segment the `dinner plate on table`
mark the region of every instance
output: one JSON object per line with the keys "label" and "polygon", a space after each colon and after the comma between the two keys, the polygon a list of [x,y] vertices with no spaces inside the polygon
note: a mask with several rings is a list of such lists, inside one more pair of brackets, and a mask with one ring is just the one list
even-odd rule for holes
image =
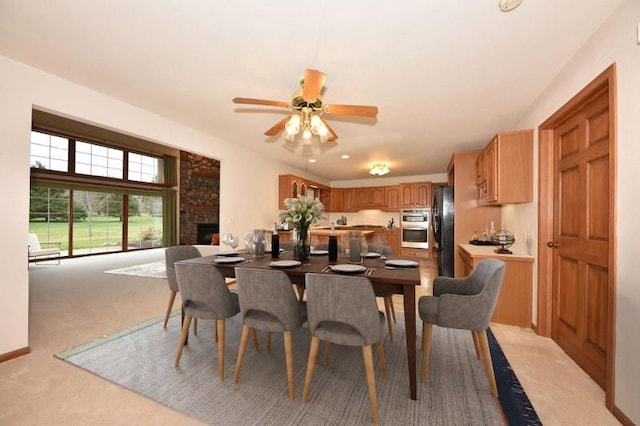
{"label": "dinner plate on table", "polygon": [[310,252],[310,256],[311,255],[317,256],[328,255],[328,250],[311,250]]}
{"label": "dinner plate on table", "polygon": [[237,256],[238,253],[235,251],[220,251],[214,254],[225,257]]}
{"label": "dinner plate on table", "polygon": [[379,258],[381,256],[380,253],[374,252],[369,252],[365,254],[365,258]]}
{"label": "dinner plate on table", "polygon": [[350,264],[338,264],[336,265],[331,265],[330,267],[332,271],[340,273],[351,274],[360,273],[366,271],[366,267],[362,265]]}
{"label": "dinner plate on table", "polygon": [[411,268],[416,267],[418,266],[418,262],[412,260],[396,259],[386,260],[385,264],[389,266],[398,267]]}
{"label": "dinner plate on table", "polygon": [[221,257],[214,260],[214,263],[225,264],[230,264],[242,262],[245,260],[243,257]]}
{"label": "dinner plate on table", "polygon": [[278,261],[273,261],[269,263],[269,267],[270,266],[274,268],[293,268],[301,265],[301,261],[291,260],[282,260]]}

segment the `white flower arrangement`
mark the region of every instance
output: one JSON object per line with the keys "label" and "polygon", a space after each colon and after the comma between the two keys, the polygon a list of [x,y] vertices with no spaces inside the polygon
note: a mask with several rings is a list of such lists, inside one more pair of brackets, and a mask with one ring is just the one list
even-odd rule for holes
{"label": "white flower arrangement", "polygon": [[319,220],[324,218],[322,214],[324,210],[324,205],[317,199],[302,196],[297,198],[286,198],[284,202],[286,210],[279,215],[280,219],[289,223],[291,222],[300,235],[306,235],[308,228]]}

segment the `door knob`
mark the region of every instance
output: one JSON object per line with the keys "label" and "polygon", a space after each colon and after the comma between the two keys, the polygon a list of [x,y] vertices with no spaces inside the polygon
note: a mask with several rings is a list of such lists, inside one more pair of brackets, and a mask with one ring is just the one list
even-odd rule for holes
{"label": "door knob", "polygon": [[550,241],[548,242],[547,243],[547,247],[552,248],[557,248],[559,247],[559,243],[557,241],[555,242]]}

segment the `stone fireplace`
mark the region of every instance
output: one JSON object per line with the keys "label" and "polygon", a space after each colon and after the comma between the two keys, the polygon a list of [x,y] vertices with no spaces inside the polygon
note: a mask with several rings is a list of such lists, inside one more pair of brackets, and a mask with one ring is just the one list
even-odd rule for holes
{"label": "stone fireplace", "polygon": [[180,196],[179,207],[180,211],[179,220],[180,227],[179,244],[211,244],[212,235],[219,233],[219,206],[220,184],[220,161],[188,152],[180,151]]}

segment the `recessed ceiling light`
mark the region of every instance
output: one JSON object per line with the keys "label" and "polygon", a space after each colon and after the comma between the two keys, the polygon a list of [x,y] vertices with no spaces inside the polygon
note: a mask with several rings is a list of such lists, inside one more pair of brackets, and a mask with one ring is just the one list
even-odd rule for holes
{"label": "recessed ceiling light", "polygon": [[499,0],[498,3],[501,11],[506,12],[512,11],[516,8],[521,4],[523,0]]}
{"label": "recessed ceiling light", "polygon": [[348,159],[351,157],[347,154],[345,154],[340,157],[343,159]]}
{"label": "recessed ceiling light", "polygon": [[309,159],[308,162],[310,163],[314,163],[317,161],[314,159]]}

